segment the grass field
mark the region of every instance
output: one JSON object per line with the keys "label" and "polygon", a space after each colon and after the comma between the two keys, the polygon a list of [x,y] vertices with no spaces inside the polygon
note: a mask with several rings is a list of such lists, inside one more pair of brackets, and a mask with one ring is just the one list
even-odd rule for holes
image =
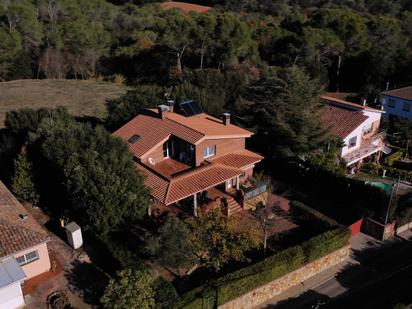
{"label": "grass field", "polygon": [[4,121],[6,112],[13,110],[24,108],[39,108],[43,107],[50,108],[61,106],[67,107],[70,112],[75,115],[103,117],[106,115],[106,108],[105,104],[107,99],[115,98],[126,92],[127,87],[105,82],[88,81],[80,80],[18,80],[7,82],[0,82],[0,127],[4,127]]}

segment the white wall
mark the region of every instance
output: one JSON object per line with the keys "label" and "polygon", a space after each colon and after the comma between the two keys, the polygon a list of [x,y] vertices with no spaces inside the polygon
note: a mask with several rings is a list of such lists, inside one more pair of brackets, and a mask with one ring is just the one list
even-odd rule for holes
{"label": "white wall", "polygon": [[[367,119],[351,133],[348,137],[344,139],[344,144],[346,145],[342,148],[341,155],[341,156],[345,156],[347,154],[360,148],[362,139],[363,128],[371,125],[375,122],[380,120],[382,114],[378,112],[368,111],[363,111],[364,115],[368,116],[368,119]],[[350,148],[348,148],[349,142],[350,139],[355,136],[357,136],[356,145]]]}
{"label": "white wall", "polygon": [[25,305],[24,300],[22,293],[20,282],[17,282],[13,284],[4,288],[0,289],[0,309],[14,309],[23,307]]}
{"label": "white wall", "polygon": [[[386,120],[388,118],[390,114],[398,116],[407,118],[412,121],[412,101],[408,100],[404,100],[399,98],[383,95],[382,98],[382,105],[385,112],[386,112],[385,116]],[[403,108],[403,102],[409,102],[411,105],[410,111],[408,112],[402,110]],[[395,106],[394,108],[389,107],[388,104],[389,99],[393,99],[396,101]]]}

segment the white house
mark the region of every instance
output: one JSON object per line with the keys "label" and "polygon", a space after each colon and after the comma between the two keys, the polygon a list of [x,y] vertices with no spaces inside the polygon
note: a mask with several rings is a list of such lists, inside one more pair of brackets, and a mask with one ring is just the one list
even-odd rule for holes
{"label": "white house", "polygon": [[396,89],[388,91],[382,93],[382,107],[385,112],[385,117],[386,119],[391,116],[395,116],[405,118],[412,120],[412,86]]}
{"label": "white house", "polygon": [[343,140],[344,144],[340,154],[347,166],[351,166],[355,164],[359,164],[366,158],[376,153],[384,152],[389,154],[390,150],[384,143],[384,136],[379,130],[382,115],[384,111],[366,106],[357,104],[328,96],[321,96],[321,102],[325,105],[321,112],[321,122],[330,129],[333,135]]}

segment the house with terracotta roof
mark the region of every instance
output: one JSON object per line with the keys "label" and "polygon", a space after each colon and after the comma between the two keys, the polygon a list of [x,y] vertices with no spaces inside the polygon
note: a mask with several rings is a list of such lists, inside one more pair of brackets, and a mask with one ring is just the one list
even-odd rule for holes
{"label": "house with terracotta roof", "polygon": [[189,100],[175,104],[171,102],[166,105],[160,105],[157,110],[150,109],[137,116],[112,134],[126,141],[136,161],[136,168],[145,175],[145,184],[150,189],[154,204],[158,204],[166,206],[177,205],[188,208],[197,216],[198,207],[220,207],[223,201],[227,215],[239,211],[244,204],[245,200],[261,192],[250,193],[255,189],[248,180],[252,177],[255,165],[262,160],[262,156],[245,148],[245,142],[253,133],[231,123],[231,115],[227,113],[223,114],[221,119],[213,117],[203,112],[196,102]]}
{"label": "house with terracotta roof", "polygon": [[0,183],[0,309],[7,309],[19,308],[24,306],[24,299],[22,294],[21,285],[26,280],[34,277],[50,270],[51,267],[47,245],[49,238],[47,233],[41,227],[34,218],[29,215],[25,209],[1,181]]}
{"label": "house with terracotta roof", "polygon": [[381,101],[383,110],[385,111],[385,118],[387,119],[393,116],[398,117],[405,118],[412,121],[412,86],[407,86],[409,87],[405,87],[387,91],[382,93],[382,99]]}
{"label": "house with terracotta roof", "polygon": [[343,141],[344,145],[341,150],[340,155],[345,162],[347,166],[352,166],[360,163],[367,158],[374,154],[383,152],[388,154],[390,150],[385,144],[384,139],[384,135],[380,130],[381,117],[384,111],[364,105],[357,104],[333,97],[329,96],[322,96],[321,100],[323,107],[320,112],[320,117],[321,121],[325,127],[329,128],[332,134]]}

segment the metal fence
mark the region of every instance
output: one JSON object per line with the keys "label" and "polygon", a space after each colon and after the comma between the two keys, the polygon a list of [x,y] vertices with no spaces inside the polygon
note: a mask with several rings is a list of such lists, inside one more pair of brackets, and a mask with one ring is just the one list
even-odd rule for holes
{"label": "metal fence", "polygon": [[251,199],[261,194],[262,193],[266,192],[267,188],[266,184],[262,184],[264,183],[257,185],[256,187],[246,192],[244,196],[244,200],[246,201]]}

